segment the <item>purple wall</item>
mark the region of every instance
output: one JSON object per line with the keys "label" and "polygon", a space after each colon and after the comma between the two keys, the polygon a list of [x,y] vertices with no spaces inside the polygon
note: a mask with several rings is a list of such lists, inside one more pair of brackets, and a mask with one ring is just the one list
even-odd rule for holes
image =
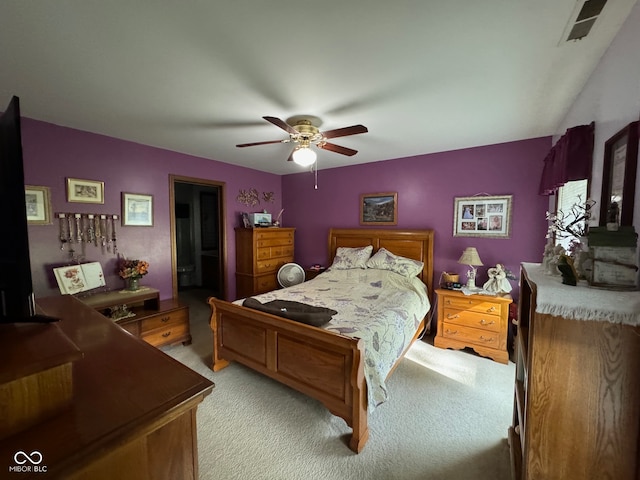
{"label": "purple wall", "polygon": [[[315,263],[327,264],[328,231],[330,227],[359,228],[359,202],[361,193],[398,192],[398,228],[435,229],[434,264],[434,281],[437,282],[442,271],[457,272],[466,280],[466,268],[456,262],[466,246],[476,246],[484,265],[478,269],[478,285],[487,280],[486,269],[501,262],[518,276],[520,262],[540,262],[544,248],[547,225],[544,214],[548,208],[548,199],[537,194],[544,159],[551,146],[551,137],[528,140],[326,170],[318,171],[318,190],[314,189],[313,174],[308,172],[284,176],[282,184],[284,215],[284,225],[296,227],[296,262],[306,266]],[[454,197],[472,196],[478,194],[513,195],[511,234],[509,239],[453,237]],[[512,282],[516,295],[518,282]]]}
{"label": "purple wall", "polygon": [[[121,214],[121,192],[152,194],[154,198],[154,227],[127,227],[117,226],[119,251],[129,258],[141,258],[150,262],[149,274],[143,278],[143,284],[158,288],[163,299],[172,296],[169,184],[169,174],[226,182],[227,283],[229,298],[235,298],[235,254],[234,227],[238,226],[239,213],[248,209],[235,200],[240,189],[255,188],[259,191],[275,191],[275,202],[267,206],[268,211],[276,215],[282,204],[280,176],[125,141],[29,119],[22,118],[23,152],[26,184],[48,186],[51,190],[52,212],[60,212]],[[60,294],[52,272],[52,267],[66,264],[69,258],[66,251],[61,252],[58,237],[58,222],[54,217],[54,224],[45,226],[29,225],[30,250],[34,289],[37,297]],[[103,181],[105,185],[105,201],[103,205],[66,202],[66,177]],[[115,273],[117,263],[114,254],[102,254],[99,248],[90,245],[86,249],[86,261],[100,261],[109,287],[114,289],[123,287],[123,282]]]}
{"label": "purple wall", "polygon": [[[249,208],[235,201],[239,190],[251,188],[275,192],[275,202],[266,207],[274,215],[284,206],[283,225],[296,227],[296,261],[304,265],[327,262],[327,240],[329,227],[359,228],[359,194],[392,191],[398,192],[398,228],[430,228],[436,231],[434,258],[435,282],[443,270],[465,273],[466,269],[456,263],[465,246],[475,245],[486,267],[479,268],[478,284],[486,280],[486,268],[500,262],[516,273],[521,261],[540,261],[545,241],[547,198],[536,195],[543,161],[551,146],[550,137],[318,171],[318,190],[314,189],[313,175],[308,172],[284,176],[275,175],[24,118],[22,128],[26,184],[51,187],[53,212],[121,214],[121,191],[154,195],[154,227],[118,227],[118,250],[128,258],[137,257],[150,261],[150,271],[142,283],[159,289],[163,299],[172,295],[169,184],[169,174],[226,182],[227,276],[228,299],[235,299],[235,250],[234,231],[240,212],[264,207]],[[513,194],[512,234],[510,239],[493,239],[453,237],[453,197],[481,194]],[[29,226],[31,260],[35,291],[37,297],[59,294],[51,268],[68,263],[68,253],[59,249],[57,218],[51,226]],[[105,205],[66,202],[66,177],[105,181]],[[113,254],[102,254],[98,248],[86,247],[86,261],[101,261],[109,288],[119,288],[124,284],[115,273],[116,260]]]}

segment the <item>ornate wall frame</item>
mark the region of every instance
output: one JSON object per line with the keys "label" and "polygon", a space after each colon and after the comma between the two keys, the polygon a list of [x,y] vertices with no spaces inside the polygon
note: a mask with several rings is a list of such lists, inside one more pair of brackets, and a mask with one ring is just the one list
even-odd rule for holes
{"label": "ornate wall frame", "polygon": [[600,215],[599,222],[600,226],[605,226],[607,222],[607,213],[612,202],[618,202],[619,214],[618,224],[623,225],[633,225],[633,217],[638,148],[638,133],[639,121],[634,121],[622,129],[605,142]]}

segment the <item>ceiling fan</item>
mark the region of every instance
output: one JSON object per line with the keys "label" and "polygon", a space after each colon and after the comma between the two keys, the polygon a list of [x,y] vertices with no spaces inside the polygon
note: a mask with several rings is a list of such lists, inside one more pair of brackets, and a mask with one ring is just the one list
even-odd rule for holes
{"label": "ceiling fan", "polygon": [[355,125],[322,132],[318,129],[321,123],[319,118],[307,115],[290,117],[286,122],[276,117],[266,116],[262,118],[287,132],[290,137],[285,139],[241,144],[235,146],[240,148],[261,145],[280,143],[294,143],[295,147],[288,159],[304,166],[312,165],[316,159],[316,154],[310,147],[314,145],[319,148],[348,156],[356,155],[357,150],[327,142],[327,139],[365,133],[369,131],[364,125]]}

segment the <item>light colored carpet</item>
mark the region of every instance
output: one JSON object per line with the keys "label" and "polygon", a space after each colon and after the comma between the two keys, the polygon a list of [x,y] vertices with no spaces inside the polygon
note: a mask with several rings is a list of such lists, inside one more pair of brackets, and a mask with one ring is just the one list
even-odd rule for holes
{"label": "light colored carpet", "polygon": [[357,455],[347,449],[349,430],[343,420],[330,414],[321,404],[240,365],[232,364],[216,374],[210,370],[211,336],[208,326],[209,310],[204,292],[189,291],[180,298],[189,303],[193,345],[164,348],[166,353],[215,382],[214,390],[197,409],[200,476],[201,480],[252,479],[286,480],[383,479],[510,480],[509,450],[506,438],[512,415],[513,400],[514,364],[502,365],[469,352],[437,349],[425,341],[417,341],[389,380],[390,400],[369,415],[370,438],[363,451]]}

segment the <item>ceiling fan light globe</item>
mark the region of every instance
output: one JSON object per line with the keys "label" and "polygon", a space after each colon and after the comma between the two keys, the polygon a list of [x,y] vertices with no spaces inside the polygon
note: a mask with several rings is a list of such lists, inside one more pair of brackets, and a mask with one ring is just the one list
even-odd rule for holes
{"label": "ceiling fan light globe", "polygon": [[294,151],[292,155],[293,161],[298,164],[302,166],[309,166],[313,164],[317,159],[317,155],[314,151],[309,148],[299,148]]}

